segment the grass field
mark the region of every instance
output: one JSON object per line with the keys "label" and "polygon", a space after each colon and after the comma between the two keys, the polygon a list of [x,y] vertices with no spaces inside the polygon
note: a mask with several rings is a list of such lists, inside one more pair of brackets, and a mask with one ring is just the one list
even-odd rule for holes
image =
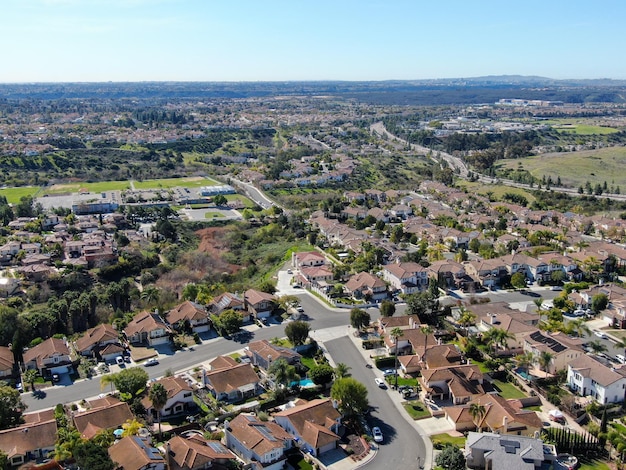
{"label": "grass field", "polygon": [[556,120],[542,121],[541,124],[549,124],[551,127],[559,132],[581,135],[605,135],[619,132],[619,130],[614,128],[596,125],[593,120],[569,119],[554,119]]}
{"label": "grass field", "polygon": [[34,196],[38,192],[40,188],[35,186],[25,186],[23,187],[18,187],[4,188],[0,189],[0,195],[6,197],[8,203],[15,204],[19,203],[21,198],[27,196]]}
{"label": "grass field", "polygon": [[450,444],[462,449],[465,445],[466,438],[463,436],[451,436],[445,432],[440,434],[437,434],[430,436],[430,438],[434,445],[438,443],[442,445]]}
{"label": "grass field", "polygon": [[409,402],[404,402],[403,405],[413,420],[417,420],[430,417],[430,413],[427,408],[422,402],[418,401],[413,401]]}
{"label": "grass field", "polygon": [[191,187],[212,186],[222,184],[212,179],[200,177],[190,177],[188,178],[174,178],[139,181],[134,181],[133,184],[136,189],[161,189],[159,188],[167,189],[175,187]]}
{"label": "grass field", "polygon": [[626,188],[626,147],[612,147],[600,149],[576,152],[551,153],[520,159],[498,161],[499,168],[506,168],[517,169],[519,164],[536,178],[540,179],[544,176],[551,176],[554,182],[559,176],[563,185],[574,188],[584,185],[587,180],[594,186],[598,183],[602,184],[605,180],[609,186],[615,185],[619,186],[622,193]]}
{"label": "grass field", "polygon": [[502,200],[502,196],[506,193],[511,193],[521,195],[527,199],[529,204],[535,201],[535,197],[531,194],[523,189],[500,185],[487,185],[479,182],[459,181],[456,184],[460,187],[466,188],[471,194],[480,194],[484,196],[490,194],[497,200]]}
{"label": "grass field", "polygon": [[492,381],[496,387],[500,390],[500,394],[503,398],[508,399],[513,399],[524,398],[528,396],[514,385],[510,383],[497,380]]}
{"label": "grass field", "polygon": [[81,182],[66,184],[58,184],[44,189],[43,194],[54,195],[68,193],[74,193],[78,192],[82,189],[89,191],[91,193],[95,193],[108,191],[123,190],[130,189],[130,183],[127,181],[109,181],[107,182],[95,182],[93,183]]}
{"label": "grass field", "polygon": [[216,212],[208,212],[206,213],[205,214],[205,219],[212,219],[224,217],[222,213]]}

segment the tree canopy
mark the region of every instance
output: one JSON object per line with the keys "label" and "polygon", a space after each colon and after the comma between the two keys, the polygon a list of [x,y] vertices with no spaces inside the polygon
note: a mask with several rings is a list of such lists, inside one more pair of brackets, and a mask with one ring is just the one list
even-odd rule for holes
{"label": "tree canopy", "polygon": [[370,314],[366,311],[362,309],[358,308],[353,308],[350,312],[350,323],[353,328],[360,330],[365,327],[369,325],[371,318]]}
{"label": "tree canopy", "polygon": [[7,385],[0,386],[0,430],[14,427],[20,424],[22,419],[22,413],[25,408],[25,406],[21,400],[20,393],[15,389]]}
{"label": "tree canopy", "polygon": [[309,323],[304,321],[296,320],[298,321],[293,321],[287,324],[285,328],[285,334],[291,343],[295,346],[304,345],[306,342],[311,328]]}
{"label": "tree canopy", "polygon": [[367,387],[363,384],[351,377],[345,377],[335,381],[331,389],[331,397],[338,402],[340,411],[347,416],[357,416],[365,413],[369,406]]}
{"label": "tree canopy", "polygon": [[148,373],[140,367],[134,367],[130,368],[124,369],[117,373],[113,374],[112,380],[117,389],[122,393],[128,394],[132,397],[134,397],[142,390],[146,388],[146,385],[149,378]]}

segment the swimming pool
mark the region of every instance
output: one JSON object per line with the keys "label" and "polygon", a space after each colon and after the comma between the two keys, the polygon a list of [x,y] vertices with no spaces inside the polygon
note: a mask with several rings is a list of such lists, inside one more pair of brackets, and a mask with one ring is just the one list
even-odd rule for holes
{"label": "swimming pool", "polygon": [[290,384],[292,387],[296,385],[298,385],[303,388],[310,387],[314,386],[315,385],[311,379],[307,378],[299,381],[295,381]]}

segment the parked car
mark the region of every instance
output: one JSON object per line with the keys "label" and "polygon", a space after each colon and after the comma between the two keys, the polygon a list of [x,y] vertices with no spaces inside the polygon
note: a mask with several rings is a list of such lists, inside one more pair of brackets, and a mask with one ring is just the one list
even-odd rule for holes
{"label": "parked car", "polygon": [[602,331],[597,330],[593,333],[598,337],[603,339],[607,339],[607,334]]}
{"label": "parked car", "polygon": [[158,364],[159,364],[159,362],[158,360],[154,358],[150,358],[143,363],[143,365],[147,367],[150,366],[154,366]]}
{"label": "parked car", "polygon": [[622,364],[626,364],[626,356],[625,356],[621,354],[617,354],[615,357],[618,362]]}
{"label": "parked car", "polygon": [[124,358],[122,356],[117,356],[115,359],[115,363],[116,361],[117,365],[122,366],[125,364]]}
{"label": "parked car", "polygon": [[373,427],[372,430],[372,434],[375,442],[379,443],[383,442],[384,438],[382,432],[379,427]]}
{"label": "parked car", "polygon": [[383,374],[385,377],[390,376],[392,376],[396,374],[396,371],[392,369],[388,369],[384,371]]}
{"label": "parked car", "polygon": [[551,286],[550,290],[553,291],[561,291],[564,289],[560,286]]}
{"label": "parked car", "polygon": [[380,378],[375,378],[375,382],[376,384],[379,388],[386,389],[387,387],[387,386],[384,380]]}

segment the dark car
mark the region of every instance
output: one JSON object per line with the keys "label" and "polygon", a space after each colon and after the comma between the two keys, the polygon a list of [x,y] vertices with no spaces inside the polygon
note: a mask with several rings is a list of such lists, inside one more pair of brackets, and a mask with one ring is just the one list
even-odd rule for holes
{"label": "dark car", "polygon": [[52,381],[55,382],[55,383],[60,381],[60,377],[59,374],[53,374],[52,377]]}

